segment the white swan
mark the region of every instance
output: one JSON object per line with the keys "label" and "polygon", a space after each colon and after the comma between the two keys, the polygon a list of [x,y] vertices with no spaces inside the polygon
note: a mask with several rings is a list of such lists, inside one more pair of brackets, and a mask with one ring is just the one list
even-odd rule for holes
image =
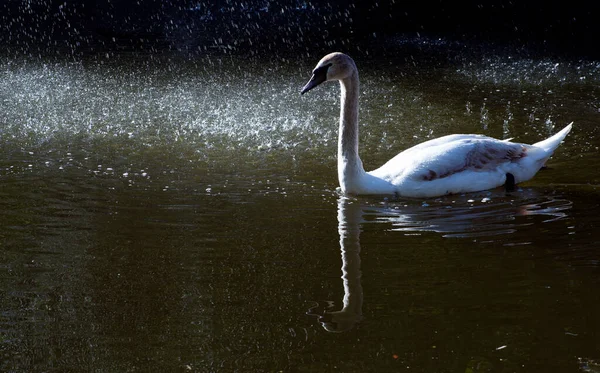
{"label": "white swan", "polygon": [[523,182],[532,178],[545,163],[572,128],[572,123],[556,134],[546,140],[530,145],[499,140],[481,135],[450,135],[424,142],[402,152],[374,171],[365,172],[358,154],[358,105],[359,81],[357,68],[353,60],[345,54],[336,52],[327,55],[319,61],[310,80],[301,90],[302,95],[325,81],[339,80],[341,89],[341,105],[338,148],[338,178],[342,192],[349,194],[395,194],[408,197],[429,197],[491,189],[507,184]]}

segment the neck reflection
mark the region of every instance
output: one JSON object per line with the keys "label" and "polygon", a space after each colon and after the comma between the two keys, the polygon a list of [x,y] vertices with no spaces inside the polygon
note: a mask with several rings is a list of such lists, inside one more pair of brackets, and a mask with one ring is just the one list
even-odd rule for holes
{"label": "neck reflection", "polygon": [[362,317],[363,291],[361,283],[360,236],[360,224],[362,220],[362,210],[359,203],[346,197],[340,197],[338,200],[338,231],[340,238],[340,246],[342,262],[342,277],[344,289],[343,307],[341,310],[330,312],[326,311],[319,317],[319,321],[322,325],[324,329],[330,332],[343,332],[351,329]]}

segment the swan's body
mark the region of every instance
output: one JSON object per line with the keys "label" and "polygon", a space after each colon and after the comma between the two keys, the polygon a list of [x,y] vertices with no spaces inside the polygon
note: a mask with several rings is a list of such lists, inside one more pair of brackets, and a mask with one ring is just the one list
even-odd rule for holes
{"label": "swan's body", "polygon": [[395,194],[408,197],[429,197],[491,189],[504,185],[508,174],[512,174],[516,183],[523,182],[532,178],[545,163],[572,128],[572,123],[550,138],[532,145],[504,141],[480,135],[450,135],[424,142],[402,152],[377,169],[366,173],[358,154],[358,103],[359,81],[356,65],[350,57],[341,53],[332,53],[320,60],[313,72],[313,76],[300,93],[304,93],[325,81],[339,80],[341,89],[341,106],[338,148],[338,177],[342,192],[350,194]]}

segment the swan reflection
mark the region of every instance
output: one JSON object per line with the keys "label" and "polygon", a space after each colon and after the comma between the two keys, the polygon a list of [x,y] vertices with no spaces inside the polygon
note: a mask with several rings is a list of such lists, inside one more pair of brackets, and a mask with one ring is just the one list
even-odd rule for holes
{"label": "swan reflection", "polygon": [[492,192],[459,196],[451,196],[437,199],[426,204],[417,204],[413,201],[407,203],[393,202],[382,205],[365,208],[365,212],[374,216],[375,221],[379,222],[392,223],[392,231],[413,232],[431,231],[441,233],[444,237],[479,237],[505,235],[509,235],[518,231],[523,227],[536,223],[548,223],[566,218],[568,210],[572,208],[573,202],[560,196],[545,195],[533,190],[522,190],[518,193],[513,195],[507,195],[503,192]]}
{"label": "swan reflection", "polygon": [[363,211],[361,205],[355,200],[345,197],[340,197],[337,204],[338,212],[338,231],[340,239],[340,246],[342,262],[342,276],[344,291],[343,306],[341,310],[330,312],[326,310],[319,312],[316,310],[317,306],[310,309],[306,314],[317,316],[324,329],[330,332],[343,332],[352,328],[362,317],[363,291],[361,283],[360,236],[360,227]]}
{"label": "swan reflection", "polygon": [[[495,237],[505,234],[509,241],[522,240],[524,235],[512,234],[533,224],[546,224],[567,218],[573,202],[561,197],[544,195],[533,190],[523,190],[515,195],[507,195],[503,192],[494,192],[483,195],[452,196],[425,203],[414,200],[406,201],[378,202],[341,197],[337,201],[338,230],[342,265],[342,279],[344,290],[343,307],[337,311],[329,311],[333,306],[333,302],[328,302],[324,307],[321,303],[309,309],[308,315],[316,316],[324,329],[330,332],[343,332],[349,330],[362,319],[363,291],[361,281],[360,236],[362,224],[388,224],[387,230],[409,232],[430,231],[440,233],[445,237]],[[503,239],[505,246],[516,243],[508,243]],[[526,234],[524,238],[531,239]]]}

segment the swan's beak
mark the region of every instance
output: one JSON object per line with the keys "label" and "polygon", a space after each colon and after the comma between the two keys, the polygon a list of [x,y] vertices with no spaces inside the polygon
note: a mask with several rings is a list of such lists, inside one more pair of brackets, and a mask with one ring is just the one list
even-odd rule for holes
{"label": "swan's beak", "polygon": [[324,74],[313,74],[313,75],[309,81],[302,89],[300,93],[303,94],[314,88],[319,85],[325,81],[326,81],[326,75]]}
{"label": "swan's beak", "polygon": [[313,74],[311,78],[307,84],[301,89],[301,94],[305,93],[317,86],[326,81],[329,68],[332,66],[332,62],[326,63],[320,62],[318,66],[313,70]]}

